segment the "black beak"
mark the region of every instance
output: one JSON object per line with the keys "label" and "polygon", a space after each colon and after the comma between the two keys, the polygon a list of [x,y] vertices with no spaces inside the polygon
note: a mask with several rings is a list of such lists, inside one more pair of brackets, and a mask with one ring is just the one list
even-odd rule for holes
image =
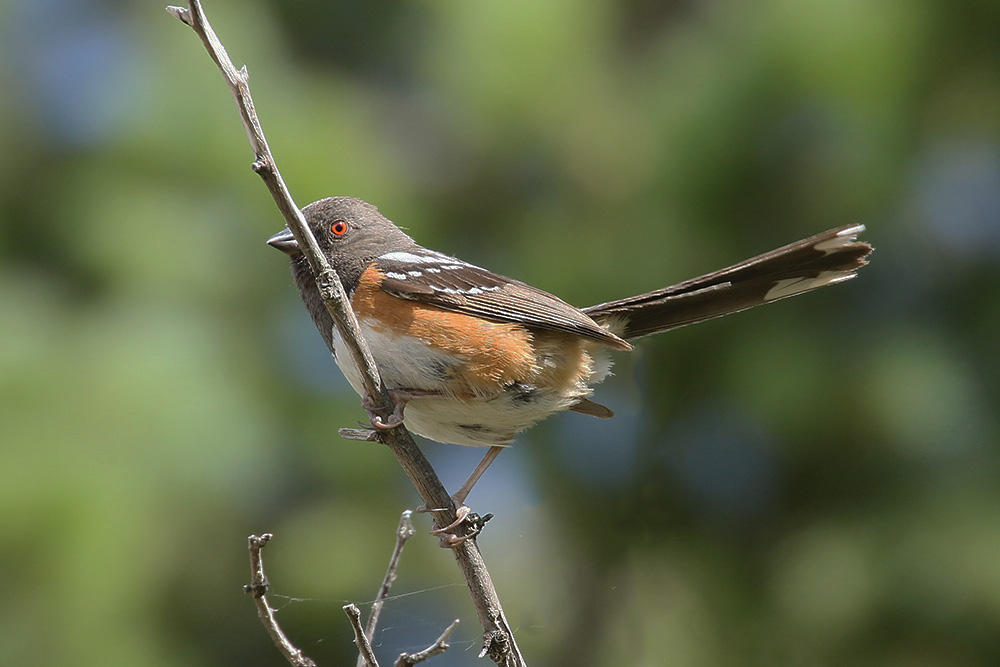
{"label": "black beak", "polygon": [[288,227],[270,237],[267,242],[271,246],[291,256],[295,255],[299,253],[299,247],[297,242]]}

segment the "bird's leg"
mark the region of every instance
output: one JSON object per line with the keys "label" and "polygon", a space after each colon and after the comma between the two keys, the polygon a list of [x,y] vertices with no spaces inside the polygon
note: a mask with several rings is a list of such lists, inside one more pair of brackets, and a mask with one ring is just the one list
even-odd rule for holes
{"label": "bird's leg", "polygon": [[497,457],[506,447],[504,446],[492,446],[464,484],[460,488],[452,497],[458,505],[464,506],[464,501],[468,496],[474,486]]}
{"label": "bird's leg", "polygon": [[[492,446],[466,481],[455,494],[451,496],[456,508],[456,520],[444,527],[432,530],[431,534],[440,536],[443,546],[452,547],[474,536],[481,530],[482,524],[492,516],[480,517],[472,512],[464,502],[475,485],[505,446]],[[395,405],[393,412],[386,421],[373,412],[384,407],[375,405],[365,396],[362,400],[362,406],[368,411],[372,428],[378,430],[387,430],[401,425],[404,421],[403,413],[406,405],[410,400],[417,398],[432,398],[450,396],[443,392],[431,390],[407,389],[392,389],[387,390]],[[453,535],[452,531],[467,521],[471,521],[480,528],[461,538]],[[421,506],[416,511],[423,512],[437,511]],[[481,397],[469,396],[470,401]]]}
{"label": "bird's leg", "polygon": [[[471,510],[464,502],[474,486],[505,447],[501,446],[492,446],[467,480],[456,493],[451,496],[456,506],[456,520],[446,526],[432,530],[431,534],[440,535],[444,546],[452,547],[474,536],[478,531],[466,536],[459,537],[453,536],[452,531],[465,522],[471,515]],[[430,511],[420,507],[418,511]]]}

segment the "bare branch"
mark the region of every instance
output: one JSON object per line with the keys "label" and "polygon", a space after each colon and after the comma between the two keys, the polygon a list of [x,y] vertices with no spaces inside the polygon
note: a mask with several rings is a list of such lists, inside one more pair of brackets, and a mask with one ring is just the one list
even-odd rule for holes
{"label": "bare branch", "polygon": [[[321,295],[361,374],[368,404],[385,407],[372,412],[388,421],[394,407],[393,402],[382,385],[373,359],[360,333],[356,318],[348,303],[342,284],[320,249],[278,171],[259,122],[250,93],[246,68],[236,69],[209,23],[198,0],[189,0],[189,8],[168,7],[168,12],[192,28],[198,35],[227,82],[238,108],[242,122],[255,157],[251,168],[260,175],[312,269]],[[484,634],[483,654],[488,655],[499,665],[520,665],[524,663],[475,540],[470,538],[453,547],[457,562],[467,582]],[[430,465],[405,428],[401,426],[377,433],[377,439],[391,449],[427,507],[431,508],[436,527],[446,527],[456,520],[454,503]]]}
{"label": "bare branch", "polygon": [[267,600],[266,595],[269,585],[263,566],[261,554],[262,549],[273,536],[269,532],[259,536],[251,535],[248,539],[251,567],[251,584],[244,586],[244,592],[252,597],[257,608],[262,623],[277,647],[293,667],[316,667],[316,663],[305,655],[298,648],[293,645],[281,629]]}
{"label": "bare branch", "polygon": [[[411,522],[412,510],[405,510],[402,514],[396,532],[396,541],[385,576],[373,604],[365,629],[365,636],[370,643],[373,639],[381,610],[392,586],[395,581],[400,557],[405,543],[416,533]],[[364,667],[363,656],[359,656],[357,667]]]}
{"label": "bare branch", "polygon": [[223,75],[236,102],[247,137],[255,156],[252,169],[262,178],[309,263],[324,301],[347,345],[354,361],[361,370],[365,391],[374,400],[370,404],[387,406],[382,416],[387,419],[391,413],[394,403],[382,389],[376,366],[360,334],[357,323],[338,277],[321,251],[299,208],[294,202],[277,168],[260,124],[250,92],[246,66],[237,70],[207,19],[199,0],[189,0],[189,9],[169,7],[167,11],[194,29]]}
{"label": "bare branch", "polygon": [[394,664],[394,667],[411,667],[445,651],[451,646],[445,641],[457,626],[460,620],[456,619],[445,630],[439,637],[434,644],[423,650],[415,654],[410,654],[404,653],[399,656]]}
{"label": "bare branch", "polygon": [[348,617],[355,635],[355,643],[359,650],[359,660],[362,661],[362,667],[366,664],[370,667],[379,667],[377,660],[374,654],[369,640],[366,636],[360,620],[361,616],[360,611],[357,606],[352,603],[342,607]]}

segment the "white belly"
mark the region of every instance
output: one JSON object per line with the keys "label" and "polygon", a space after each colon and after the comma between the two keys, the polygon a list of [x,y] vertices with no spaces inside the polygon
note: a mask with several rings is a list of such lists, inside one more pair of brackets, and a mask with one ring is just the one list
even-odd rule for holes
{"label": "white belly", "polygon": [[[491,395],[471,398],[442,395],[412,398],[404,409],[404,424],[413,432],[441,443],[474,446],[506,445],[521,431],[553,413],[567,409],[590,390],[584,385],[570,392],[540,389],[531,385],[513,384]],[[379,350],[375,360],[386,388],[397,389],[435,391],[454,373],[455,357],[420,340],[394,336],[386,332],[373,329],[361,321],[361,330],[370,347]],[[334,329],[333,338],[337,364],[357,393],[363,395],[361,376],[338,332]],[[594,381],[604,379],[605,370]]]}

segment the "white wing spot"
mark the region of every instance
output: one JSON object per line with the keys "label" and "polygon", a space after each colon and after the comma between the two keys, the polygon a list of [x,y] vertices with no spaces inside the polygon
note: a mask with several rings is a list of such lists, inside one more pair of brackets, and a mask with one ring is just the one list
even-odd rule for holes
{"label": "white wing spot", "polygon": [[397,280],[405,280],[408,278],[407,274],[400,273],[394,272],[386,272],[386,277]]}
{"label": "white wing spot", "polygon": [[402,251],[394,251],[383,255],[382,254],[381,259],[403,263],[417,264],[420,265],[453,263],[455,259],[450,257],[436,253],[418,254]]}

